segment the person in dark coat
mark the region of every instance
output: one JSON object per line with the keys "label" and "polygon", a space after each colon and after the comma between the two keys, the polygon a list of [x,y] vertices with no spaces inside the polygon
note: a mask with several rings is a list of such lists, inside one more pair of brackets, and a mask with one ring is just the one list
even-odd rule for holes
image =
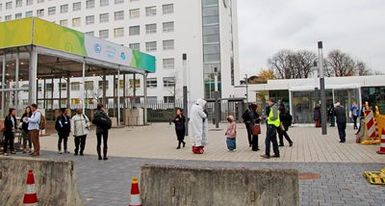
{"label": "person in dark coat", "polygon": [[280,115],[281,126],[276,128],[279,136],[279,146],[282,147],[284,146],[283,137],[289,142],[289,146],[292,147],[293,143],[293,142],[290,138],[287,132],[292,123],[292,117],[286,110],[284,105],[282,104],[281,103],[279,107]]}
{"label": "person in dark coat", "polygon": [[71,119],[67,114],[67,110],[66,108],[62,108],[61,111],[61,113],[59,117],[57,117],[56,121],[55,128],[57,132],[59,137],[58,142],[58,153],[61,154],[62,154],[61,147],[63,141],[63,145],[64,153],[69,153],[67,146],[68,138],[70,134],[71,130],[71,126],[70,119]]}
{"label": "person in dark coat", "polygon": [[260,116],[257,111],[258,106],[255,104],[250,104],[248,109],[246,110],[242,116],[245,126],[247,130],[248,141],[249,143],[249,147],[253,147],[252,148],[253,151],[257,151],[259,150],[258,141],[258,135],[254,135],[252,132],[252,128],[254,124],[260,124]]}
{"label": "person in dark coat", "polygon": [[313,118],[315,122],[315,127],[317,128],[321,127],[321,110],[320,105],[316,105],[316,108],[315,106],[314,110]]}
{"label": "person in dark coat", "polygon": [[[112,123],[106,112],[103,104],[98,104],[97,107],[92,123],[96,125],[97,148],[98,158],[100,160],[108,160],[107,154],[108,146],[108,142],[107,144],[108,138],[108,132],[110,128],[111,130],[111,125]],[[102,159],[101,153],[101,149],[102,139],[103,141],[103,157]]]}
{"label": "person in dark coat", "polygon": [[249,145],[250,148],[252,145],[252,137],[251,122],[251,118],[250,114],[252,110],[251,107],[251,103],[248,107],[248,109],[242,114],[242,118],[246,128],[248,141]]}
{"label": "person in dark coat", "polygon": [[176,149],[180,149],[181,147],[181,145],[182,143],[184,148],[186,144],[184,141],[185,135],[186,118],[183,114],[183,109],[179,108],[177,108],[176,113],[176,115],[172,122],[175,124],[175,129],[177,137],[178,143],[178,145]]}
{"label": "person in dark coat", "polygon": [[347,121],[345,109],[340,103],[341,102],[337,102],[336,105],[335,109],[335,113],[338,130],[339,135],[340,139],[340,143],[344,143],[346,140],[346,134],[345,129],[346,131],[346,125]]}
{"label": "person in dark coat", "polygon": [[335,127],[335,120],[334,107],[335,106],[331,105],[328,110],[328,115],[330,123],[330,127]]}
{"label": "person in dark coat", "polygon": [[[32,111],[30,106],[27,106],[24,113],[21,118],[22,121],[21,134],[23,142],[23,153],[30,152],[32,148],[32,144],[31,140],[28,136],[28,122],[25,122],[24,119],[32,116]],[[28,144],[28,149],[27,146],[27,142]]]}
{"label": "person in dark coat", "polygon": [[16,110],[15,108],[11,108],[10,107],[9,112],[4,121],[4,134],[5,138],[3,148],[4,155],[6,156],[10,155],[7,152],[8,148],[8,144],[9,146],[11,155],[12,154],[16,154],[16,152],[14,150],[14,134],[17,128],[17,121],[15,115],[16,117]]}

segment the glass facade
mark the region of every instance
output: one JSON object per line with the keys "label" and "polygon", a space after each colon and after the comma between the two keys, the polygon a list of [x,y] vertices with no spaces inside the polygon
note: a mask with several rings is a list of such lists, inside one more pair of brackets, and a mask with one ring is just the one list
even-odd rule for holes
{"label": "glass facade", "polygon": [[220,40],[220,33],[219,10],[219,5],[218,0],[202,0],[202,11],[203,47],[203,52],[204,66],[203,70],[204,74],[204,84],[205,98],[214,98],[215,87],[214,76],[216,70],[218,74],[218,90],[221,94],[221,63]]}
{"label": "glass facade", "polygon": [[378,106],[381,113],[382,114],[384,114],[385,112],[385,87],[364,87],[361,89],[362,95],[362,99],[363,103],[367,101],[369,102],[369,106],[370,104],[373,108],[377,105]]}

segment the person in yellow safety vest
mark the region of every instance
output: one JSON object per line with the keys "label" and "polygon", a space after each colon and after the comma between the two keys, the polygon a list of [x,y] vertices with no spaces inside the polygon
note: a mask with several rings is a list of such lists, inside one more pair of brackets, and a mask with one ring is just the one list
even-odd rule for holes
{"label": "person in yellow safety vest", "polygon": [[278,158],[280,157],[278,144],[277,139],[277,127],[279,127],[281,122],[280,123],[279,110],[278,106],[274,100],[275,99],[269,99],[268,104],[270,108],[270,111],[267,120],[267,130],[265,142],[265,154],[260,157],[266,158],[270,158],[270,147],[271,143],[273,144],[273,148],[274,154],[273,158]]}

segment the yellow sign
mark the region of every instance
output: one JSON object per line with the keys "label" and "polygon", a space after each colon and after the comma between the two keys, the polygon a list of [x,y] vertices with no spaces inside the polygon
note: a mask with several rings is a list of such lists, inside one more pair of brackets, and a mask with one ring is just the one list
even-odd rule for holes
{"label": "yellow sign", "polygon": [[31,18],[24,18],[26,19],[22,19],[6,22],[4,22],[0,23],[0,49],[5,48],[22,46],[29,45],[32,43],[32,23],[33,19]]}

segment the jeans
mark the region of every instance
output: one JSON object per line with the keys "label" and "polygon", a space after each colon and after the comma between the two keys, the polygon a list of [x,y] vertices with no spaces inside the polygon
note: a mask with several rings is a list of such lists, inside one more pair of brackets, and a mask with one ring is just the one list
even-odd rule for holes
{"label": "jeans", "polygon": [[63,141],[64,150],[65,152],[69,151],[67,149],[68,136],[70,135],[66,134],[60,134],[59,132],[58,136],[59,134],[58,145],[58,151],[61,151],[61,145]]}
{"label": "jeans", "polygon": [[3,148],[4,153],[7,153],[8,146],[9,144],[10,151],[13,152],[14,150],[14,133],[12,132],[4,132],[4,137],[5,135]]}
{"label": "jeans", "polygon": [[353,115],[354,129],[358,129],[357,124],[357,122],[358,116],[355,116]]}
{"label": "jeans", "polygon": [[231,138],[227,137],[226,142],[228,150],[232,151],[232,150],[236,149],[236,140],[235,138]]}
{"label": "jeans", "polygon": [[345,130],[346,128],[346,123],[337,123],[338,131],[340,139],[341,142],[345,142],[346,140],[346,134]]}
{"label": "jeans", "polygon": [[108,130],[104,130],[104,131],[100,133],[96,133],[97,139],[97,152],[99,157],[101,157],[101,143],[103,139],[103,156],[106,157],[107,157],[107,151],[108,147],[107,143],[108,139]]}
{"label": "jeans", "polygon": [[80,147],[80,154],[83,154],[85,148],[86,140],[87,135],[83,135],[81,136],[75,136],[74,138],[75,146],[74,153],[77,154],[78,154],[79,150]]}
{"label": "jeans", "polygon": [[27,132],[23,130],[22,129],[21,134],[23,142],[23,149],[26,150],[27,148],[27,142],[28,144],[28,148],[30,149],[32,148],[32,144],[31,140],[28,135],[28,132]]}
{"label": "jeans", "polygon": [[273,146],[273,149],[275,156],[279,156],[279,150],[277,140],[277,128],[273,125],[267,125],[267,132],[265,142],[265,154],[268,156],[270,156],[270,145],[272,142]]}

